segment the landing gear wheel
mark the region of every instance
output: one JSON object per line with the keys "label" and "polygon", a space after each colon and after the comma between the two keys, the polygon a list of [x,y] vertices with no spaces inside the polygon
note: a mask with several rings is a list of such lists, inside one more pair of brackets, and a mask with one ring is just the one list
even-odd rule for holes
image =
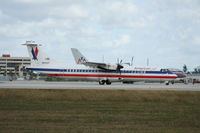
{"label": "landing gear wheel", "polygon": [[106,80],[106,84],[109,85],[111,85],[111,82],[108,80]]}
{"label": "landing gear wheel", "polygon": [[105,80],[100,80],[99,83],[99,85],[104,85],[105,84]]}

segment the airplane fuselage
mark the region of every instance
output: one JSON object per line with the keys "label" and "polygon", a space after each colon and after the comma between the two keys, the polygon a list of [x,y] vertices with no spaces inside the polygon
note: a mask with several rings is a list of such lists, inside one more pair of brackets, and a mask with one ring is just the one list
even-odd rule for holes
{"label": "airplane fuselage", "polygon": [[78,68],[58,68],[38,67],[30,67],[26,69],[28,70],[35,71],[41,73],[48,74],[46,75],[63,78],[70,80],[79,80],[96,81],[103,84],[105,83],[108,84],[112,82],[118,82],[131,81],[135,82],[140,81],[151,81],[158,82],[171,81],[177,78],[177,76],[171,72],[169,71],[162,71],[162,69],[158,70],[147,70],[129,69],[125,69],[118,71],[109,71],[96,68],[91,68],[87,67],[83,68],[84,67]]}

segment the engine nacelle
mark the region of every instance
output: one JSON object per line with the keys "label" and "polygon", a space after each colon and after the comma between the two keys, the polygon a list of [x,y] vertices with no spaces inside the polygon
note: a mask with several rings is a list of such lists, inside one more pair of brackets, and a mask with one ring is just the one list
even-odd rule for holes
{"label": "engine nacelle", "polygon": [[102,67],[104,69],[114,71],[118,71],[123,68],[123,66],[119,64],[114,65],[108,64],[106,66]]}

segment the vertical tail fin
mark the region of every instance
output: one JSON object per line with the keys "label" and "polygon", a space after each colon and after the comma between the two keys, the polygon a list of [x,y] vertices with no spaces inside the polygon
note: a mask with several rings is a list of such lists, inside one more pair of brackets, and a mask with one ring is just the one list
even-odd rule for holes
{"label": "vertical tail fin", "polygon": [[72,53],[76,63],[79,64],[83,64],[89,61],[81,54],[79,50],[75,48],[71,48]]}
{"label": "vertical tail fin", "polygon": [[50,58],[43,52],[42,51],[40,47],[41,45],[36,43],[33,41],[26,41],[26,43],[21,45],[26,45],[28,50],[29,55],[31,59],[31,64],[32,66],[39,65],[49,64],[50,62]]}

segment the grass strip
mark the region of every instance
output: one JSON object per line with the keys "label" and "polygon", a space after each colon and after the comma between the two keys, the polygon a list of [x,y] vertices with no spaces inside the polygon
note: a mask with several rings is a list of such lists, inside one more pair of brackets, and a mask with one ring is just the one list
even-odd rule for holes
{"label": "grass strip", "polygon": [[51,90],[31,90],[21,89],[17,90],[13,89],[0,89],[0,132],[7,133],[13,132],[18,133],[44,133],[42,132],[55,133],[107,133],[153,133],[195,133],[200,130],[200,92],[191,91],[151,91],[129,90]]}

